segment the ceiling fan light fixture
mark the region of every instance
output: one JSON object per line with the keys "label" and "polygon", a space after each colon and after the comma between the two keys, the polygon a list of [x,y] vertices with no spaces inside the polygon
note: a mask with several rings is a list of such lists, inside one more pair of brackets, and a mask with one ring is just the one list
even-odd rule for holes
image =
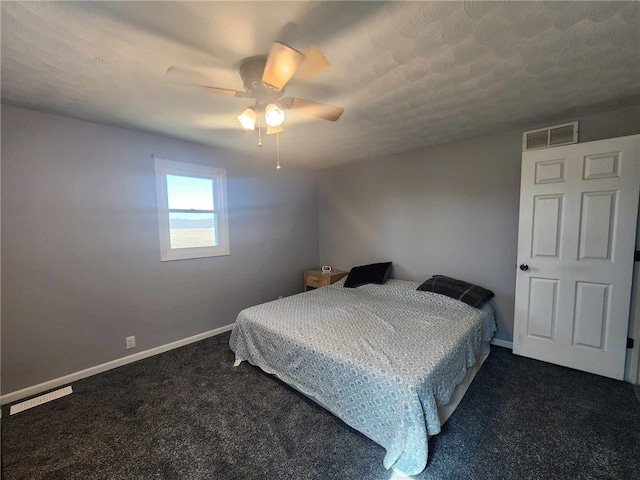
{"label": "ceiling fan light fixture", "polygon": [[285,119],[285,112],[276,105],[272,103],[267,105],[265,109],[265,121],[268,126],[275,127],[281,126]]}
{"label": "ceiling fan light fixture", "polygon": [[237,116],[237,117],[243,128],[247,130],[255,130],[255,124],[257,119],[257,115],[254,109],[249,107],[242,112],[243,113]]}
{"label": "ceiling fan light fixture", "polygon": [[277,91],[281,90],[292,77],[305,57],[302,53],[292,48],[285,44],[276,41],[272,45],[271,49],[267,58],[262,77],[262,82],[271,87]]}
{"label": "ceiling fan light fixture", "polygon": [[270,135],[282,132],[284,130],[282,126],[272,127],[268,125],[267,124],[266,130],[266,134],[269,135]]}

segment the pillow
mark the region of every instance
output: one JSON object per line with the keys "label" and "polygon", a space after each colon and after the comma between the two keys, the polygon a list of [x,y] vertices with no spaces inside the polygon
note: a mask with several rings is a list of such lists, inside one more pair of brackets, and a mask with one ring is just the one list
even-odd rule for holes
{"label": "pillow", "polygon": [[416,289],[422,291],[428,291],[445,295],[463,302],[475,308],[482,308],[486,302],[494,296],[493,292],[476,285],[441,275],[435,275],[427,280]]}
{"label": "pillow", "polygon": [[371,283],[380,284],[384,284],[387,280],[390,273],[392,262],[385,262],[383,263],[378,263],[361,266],[353,267],[350,271],[345,281],[343,286],[349,288],[353,288]]}

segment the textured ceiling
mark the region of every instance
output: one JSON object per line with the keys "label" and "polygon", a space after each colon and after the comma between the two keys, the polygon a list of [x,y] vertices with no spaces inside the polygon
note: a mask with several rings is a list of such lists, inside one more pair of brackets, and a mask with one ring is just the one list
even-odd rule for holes
{"label": "textured ceiling", "polygon": [[274,159],[275,139],[270,135],[259,150],[256,133],[241,132],[235,116],[253,102],[249,99],[211,95],[203,89],[168,81],[167,68],[175,64],[194,69],[193,79],[224,88],[243,89],[237,69],[242,58],[267,53],[273,40],[280,40],[296,48],[319,45],[333,66],[310,81],[290,81],[285,94],[344,106],[346,111],[336,124],[290,112],[280,138],[282,163],[322,168],[484,135],[492,132],[535,125],[559,118],[640,101],[640,2],[494,2],[452,2],[2,2],[2,102],[87,120],[183,138]]}

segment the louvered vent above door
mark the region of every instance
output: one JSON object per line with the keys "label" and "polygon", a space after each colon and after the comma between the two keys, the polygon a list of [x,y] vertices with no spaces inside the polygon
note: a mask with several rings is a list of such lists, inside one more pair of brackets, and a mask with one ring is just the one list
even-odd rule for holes
{"label": "louvered vent above door", "polygon": [[578,141],[578,121],[570,123],[524,132],[523,137],[523,151],[538,149],[577,143]]}

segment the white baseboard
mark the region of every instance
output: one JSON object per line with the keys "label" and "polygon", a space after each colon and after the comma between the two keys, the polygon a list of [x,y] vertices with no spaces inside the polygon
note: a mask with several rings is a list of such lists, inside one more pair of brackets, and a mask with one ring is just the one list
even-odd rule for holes
{"label": "white baseboard", "polygon": [[0,396],[0,405],[7,404],[75,381],[119,367],[177,348],[224,333],[233,329],[236,323],[224,326],[189,337],[111,361],[32,386]]}
{"label": "white baseboard", "polygon": [[495,338],[491,339],[491,344],[494,345],[506,348],[513,350],[513,342]]}

